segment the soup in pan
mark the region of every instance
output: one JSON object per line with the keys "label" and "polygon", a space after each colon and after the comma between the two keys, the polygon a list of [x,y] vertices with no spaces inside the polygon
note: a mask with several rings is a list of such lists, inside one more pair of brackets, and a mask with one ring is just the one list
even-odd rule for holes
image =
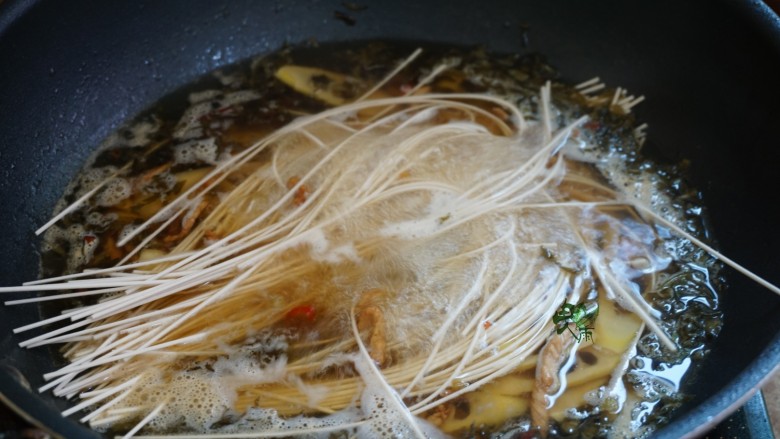
{"label": "soup in pan", "polygon": [[75,401],[67,412],[97,430],[129,436],[183,434],[222,437],[638,437],[647,435],[686,399],[685,386],[721,328],[719,257],[704,241],[703,208],[697,194],[682,179],[683,164],[659,166],[641,156],[647,126],[637,123],[631,110],[644,99],[594,80],[569,86],[538,56],[497,56],[477,50],[434,47],[422,50],[385,43],[294,48],[219,70],[162,100],[108,138],[67,190],[51,223],[43,227],[42,279],[16,289],[43,293],[11,304],[41,302],[49,318],[18,330],[46,328],[21,342],[24,347],[56,346],[64,363],[46,375],[44,390]]}

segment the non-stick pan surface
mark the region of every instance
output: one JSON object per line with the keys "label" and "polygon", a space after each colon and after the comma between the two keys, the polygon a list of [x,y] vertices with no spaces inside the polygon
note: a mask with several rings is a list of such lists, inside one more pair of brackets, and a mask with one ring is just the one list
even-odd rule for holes
{"label": "non-stick pan surface", "polygon": [[[41,1],[6,0],[0,3],[0,262],[0,284],[14,285],[37,277],[38,257],[33,230],[45,222],[64,187],[99,142],[120,124],[171,91],[215,67],[311,39],[323,42],[386,39],[484,46],[498,52],[540,52],[572,82],[599,76],[608,83],[648,97],[636,113],[650,125],[647,153],[662,161],[690,160],[690,182],[701,190],[718,248],[775,284],[780,284],[778,191],[780,170],[780,20],[758,1],[549,1],[359,1],[366,9],[355,12],[336,0],[110,2],[81,0]],[[723,297],[725,327],[709,359],[709,366],[698,373],[689,391],[695,396],[657,437],[677,437],[701,432],[738,405],[780,361],[780,298],[729,271],[729,290]],[[34,391],[42,384],[41,374],[52,369],[52,357],[46,349],[20,350],[11,329],[36,320],[38,311],[33,305],[0,309],[0,394],[8,402],[64,437],[98,437],[95,433],[58,414],[68,403]],[[355,20],[353,26],[335,17],[334,11],[344,12]]]}

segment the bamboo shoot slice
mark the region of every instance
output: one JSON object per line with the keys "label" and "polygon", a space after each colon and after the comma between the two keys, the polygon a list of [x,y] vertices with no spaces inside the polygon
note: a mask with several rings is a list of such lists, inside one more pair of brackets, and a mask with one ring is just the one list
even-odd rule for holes
{"label": "bamboo shoot slice", "polygon": [[593,336],[594,343],[615,353],[620,353],[625,352],[643,321],[633,313],[619,309],[613,301],[606,299],[605,294],[600,294],[598,299],[599,307],[599,314],[594,323]]}
{"label": "bamboo shoot slice", "polygon": [[338,73],[318,68],[292,65],[287,65],[280,68],[275,74],[276,78],[296,91],[307,96],[317,99],[333,106],[341,105],[349,101],[352,96],[346,96],[345,92],[351,90],[358,81],[348,76]]}
{"label": "bamboo shoot slice", "polygon": [[556,400],[554,405],[550,410],[550,416],[555,420],[560,421],[566,417],[566,411],[570,409],[580,407],[586,405],[585,395],[589,392],[597,390],[601,386],[605,385],[608,379],[605,376],[604,378],[588,382],[579,386],[569,388]]}
{"label": "bamboo shoot slice", "polygon": [[499,425],[507,420],[521,415],[527,412],[528,408],[528,397],[520,397],[497,395],[491,392],[487,392],[480,389],[465,396],[468,402],[468,415],[459,419],[455,419],[457,415],[455,411],[449,415],[440,428],[447,433],[451,433],[460,430],[474,426],[488,426]]}

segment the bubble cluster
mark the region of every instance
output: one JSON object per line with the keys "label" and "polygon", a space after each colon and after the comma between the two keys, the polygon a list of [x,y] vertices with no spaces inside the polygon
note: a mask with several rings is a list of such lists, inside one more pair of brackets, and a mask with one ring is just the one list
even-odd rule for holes
{"label": "bubble cluster", "polygon": [[117,241],[121,242],[122,241],[134,231],[137,227],[137,225],[133,224],[126,224],[119,233],[117,237]]}
{"label": "bubble cluster", "polygon": [[117,177],[108,182],[104,188],[98,194],[95,199],[96,204],[103,207],[115,206],[116,205],[128,198],[132,195],[132,184],[126,179]]}
{"label": "bubble cluster", "polygon": [[81,224],[72,224],[66,227],[51,227],[46,233],[44,242],[41,249],[44,252],[52,251],[59,252],[61,247],[68,249],[67,253],[66,267],[70,268],[82,266],[90,261],[99,242],[97,237],[90,231]]}
{"label": "bubble cluster", "polygon": [[177,124],[173,132],[173,137],[179,139],[193,139],[199,137],[203,134],[203,122],[211,116],[222,116],[232,106],[237,105],[260,98],[259,94],[250,90],[242,90],[229,93],[223,95],[221,91],[215,90],[206,90],[198,92],[191,93],[188,100],[193,104],[185,111]]}
{"label": "bubble cluster", "polygon": [[91,211],[85,216],[86,224],[100,228],[104,228],[108,226],[112,223],[117,220],[117,213],[109,213],[103,214],[99,212],[95,211]]}
{"label": "bubble cluster", "polygon": [[214,138],[207,138],[209,139],[192,140],[174,147],[174,159],[176,164],[193,164],[197,163],[216,164],[218,150]]}

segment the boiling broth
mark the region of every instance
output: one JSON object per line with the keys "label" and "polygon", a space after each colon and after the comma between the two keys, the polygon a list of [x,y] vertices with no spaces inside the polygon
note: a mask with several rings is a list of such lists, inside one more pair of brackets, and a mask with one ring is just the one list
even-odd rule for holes
{"label": "boiling broth", "polygon": [[[431,47],[388,78],[414,48],[378,43],[295,48],[221,69],[167,97],[108,138],[66,192],[58,211],[93,192],[85,202],[45,233],[42,270],[44,277],[152,260],[159,263],[131,268],[159,273],[172,265],[163,258],[209,248],[274,209],[279,212],[253,226],[271,230],[241,254],[260,251],[281,239],[272,232],[290,212],[302,212],[322,197],[333,197],[310,220],[345,210],[344,218],[275,250],[262,271],[283,274],[265,277],[257,297],[236,293],[229,306],[188,316],[193,332],[178,329],[165,340],[174,341],[216,327],[206,341],[191,339],[196,347],[140,356],[142,364],[160,368],[158,373],[135,371],[112,384],[129,393],[110,407],[88,404],[94,429],[125,432],[152,414],[141,432],[223,433],[298,430],[324,435],[407,436],[503,437],[518,434],[558,437],[636,437],[649,434],[686,399],[684,381],[699,366],[722,323],[717,294],[723,287],[715,259],[661,222],[622,199],[636,200],[696,236],[704,236],[701,201],[683,184],[681,167],[651,163],[640,154],[646,131],[630,111],[641,99],[594,82],[577,87],[565,84],[540,56],[500,56],[469,49]],[[472,193],[502,203],[501,187],[486,184],[537,161],[548,192],[527,198],[538,205],[551,195],[559,208],[490,213],[471,220],[468,213],[486,204],[458,205]],[[368,92],[365,102],[387,98],[387,104],[354,108],[281,137],[217,180],[215,170],[296,121],[356,102]],[[551,318],[566,299],[600,311],[589,323],[593,339],[570,340],[578,333],[571,323],[558,335]],[[370,208],[352,211],[346,194],[373,194],[419,181],[427,193],[365,202]],[[64,339],[63,356],[73,362],[115,341],[110,332],[94,330],[103,337]],[[364,140],[372,149],[357,148],[325,160],[348,137],[394,112],[401,115]],[[458,139],[417,154],[409,139],[441,126],[452,126]],[[611,290],[622,286],[640,293],[658,330],[652,331],[631,311],[636,305]],[[135,287],[112,283],[113,292],[70,299],[66,309],[107,303]],[[138,305],[144,312],[203,300],[194,290]],[[509,338],[491,334],[523,321],[514,302],[538,309],[539,318]],[[565,339],[553,367],[555,386],[542,387],[544,348]],[[446,359],[425,378],[427,353],[442,357],[463,338],[472,341],[461,355]],[[458,364],[470,356],[483,356],[484,364],[501,361],[517,356],[490,375]],[[211,190],[193,193],[181,214],[159,214],[208,178],[214,180]],[[160,322],[147,318],[123,327],[122,337]],[[542,284],[536,297],[504,284],[523,278],[529,291]],[[499,103],[476,98],[485,95],[507,100],[522,114],[517,117]],[[550,144],[560,134],[549,158],[538,160],[539,145]],[[241,270],[212,281],[216,288],[226,288]],[[593,265],[594,254],[611,255],[608,268]],[[485,284],[485,296],[472,301],[467,290]],[[610,286],[596,271],[614,272],[619,280]],[[82,385],[79,392],[98,392],[107,384]],[[137,230],[147,223],[160,230],[155,237]],[[392,378],[409,369],[424,371],[403,380]],[[484,259],[457,260],[484,251]],[[140,291],[157,285],[145,277]],[[472,94],[448,100],[439,94]],[[325,162],[323,174],[308,174]],[[665,333],[676,349],[662,345]],[[409,155],[393,155],[405,144]],[[182,314],[170,312],[168,323]]]}

